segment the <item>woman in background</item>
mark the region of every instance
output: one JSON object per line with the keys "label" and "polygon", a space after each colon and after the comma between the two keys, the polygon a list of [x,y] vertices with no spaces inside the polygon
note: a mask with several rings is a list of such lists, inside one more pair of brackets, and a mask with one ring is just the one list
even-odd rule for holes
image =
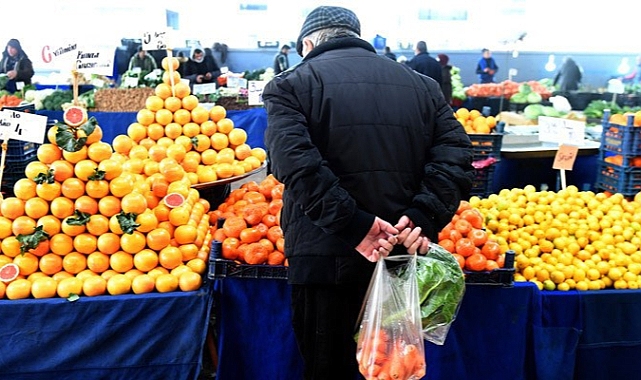
{"label": "woman in background", "polygon": [[6,48],[2,55],[2,59],[0,61],[0,73],[3,73],[7,75],[8,81],[5,86],[5,89],[11,93],[17,92],[17,82],[21,82],[25,85],[31,84],[31,79],[34,74],[32,63],[25,52],[23,50],[20,43],[17,39],[10,39],[7,44]]}

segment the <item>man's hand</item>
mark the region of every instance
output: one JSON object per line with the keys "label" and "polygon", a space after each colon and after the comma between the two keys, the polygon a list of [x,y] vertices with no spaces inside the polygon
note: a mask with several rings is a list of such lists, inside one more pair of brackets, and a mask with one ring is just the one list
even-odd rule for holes
{"label": "man's hand", "polygon": [[209,72],[208,71],[205,75],[205,79],[207,80],[211,80],[212,76],[213,75]]}
{"label": "man's hand", "polygon": [[372,262],[378,261],[381,256],[384,257],[390,253],[396,243],[395,235],[400,232],[389,223],[377,217],[376,217],[373,224],[368,233],[362,241],[355,249],[368,260]]}
{"label": "man's hand", "polygon": [[394,227],[400,232],[397,236],[397,244],[402,244],[407,248],[408,253],[413,254],[417,253],[420,254],[427,254],[429,247],[429,239],[422,234],[422,230],[420,227],[416,227],[410,219],[406,216],[402,216]]}
{"label": "man's hand", "polygon": [[203,75],[198,75],[196,78],[196,82],[198,83],[202,83],[203,81],[203,77],[204,79]]}
{"label": "man's hand", "polygon": [[7,72],[7,77],[11,80],[13,80],[17,75],[17,71],[13,70],[11,70]]}

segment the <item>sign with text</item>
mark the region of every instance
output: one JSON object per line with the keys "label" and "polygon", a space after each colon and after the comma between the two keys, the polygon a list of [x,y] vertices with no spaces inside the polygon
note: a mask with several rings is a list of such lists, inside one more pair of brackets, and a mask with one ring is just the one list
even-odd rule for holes
{"label": "sign with text", "polygon": [[553,165],[553,169],[571,171],[572,169],[578,154],[578,147],[571,145],[560,145],[555,157]]}
{"label": "sign with text", "polygon": [[248,84],[248,83],[247,79],[233,76],[229,76],[227,79],[227,87],[230,88],[247,88]]}
{"label": "sign with text", "polygon": [[585,136],[585,122],[578,121],[559,118],[541,116],[538,118],[539,132],[539,141],[562,144],[567,144],[581,146],[584,144]]}
{"label": "sign with text", "polygon": [[48,67],[64,70],[70,70],[73,66],[73,62],[76,57],[76,53],[78,49],[78,42],[73,42],[61,43],[55,42],[57,43],[46,43],[40,50],[40,57],[43,63]]}
{"label": "sign with text", "polygon": [[211,94],[216,92],[216,83],[207,83],[203,84],[194,84],[193,87],[193,94],[196,95],[202,94],[204,95]]}
{"label": "sign with text", "polygon": [[45,136],[47,121],[47,116],[20,112],[11,110],[4,110],[0,112],[0,135],[4,137],[4,139],[10,139],[31,142],[39,144],[43,143]]}
{"label": "sign with text", "polygon": [[124,77],[123,79],[123,83],[124,87],[128,87],[133,88],[138,86],[139,82],[139,78],[137,77]]}
{"label": "sign with text", "polygon": [[142,42],[142,46],[143,50],[163,50],[172,48],[170,41],[170,34],[169,30],[164,30],[162,31],[151,31],[143,33]]}
{"label": "sign with text", "polygon": [[89,48],[85,49],[80,49],[75,52],[75,67],[78,72],[83,73],[102,75],[108,76],[113,75],[114,63],[114,50],[110,48]]}
{"label": "sign with text", "polygon": [[262,96],[264,88],[267,83],[266,81],[248,81],[248,103],[250,106],[257,105],[264,105]]}

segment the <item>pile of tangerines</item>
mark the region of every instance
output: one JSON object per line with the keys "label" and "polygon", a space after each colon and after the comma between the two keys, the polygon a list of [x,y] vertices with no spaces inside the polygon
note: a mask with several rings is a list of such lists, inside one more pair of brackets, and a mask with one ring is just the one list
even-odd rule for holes
{"label": "pile of tangerines", "polygon": [[51,128],[47,136],[48,142],[39,147],[36,161],[29,163],[25,170],[25,177],[14,184],[14,196],[4,199],[0,206],[0,298],[18,299],[110,294],[186,291],[199,289],[205,273],[211,239],[209,205],[191,185],[240,175],[259,167],[265,159],[265,150],[251,148],[246,144],[247,134],[241,129],[236,129],[222,107],[205,110],[177,74],[178,61],[164,59],[164,82],[158,86],[125,135],[118,135],[111,144],[102,141],[102,132],[94,118],[84,119],[72,125],[60,124]]}

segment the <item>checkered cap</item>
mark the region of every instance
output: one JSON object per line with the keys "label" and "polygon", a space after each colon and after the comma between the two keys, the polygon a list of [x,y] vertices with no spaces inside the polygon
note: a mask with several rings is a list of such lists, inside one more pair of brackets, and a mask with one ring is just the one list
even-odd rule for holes
{"label": "checkered cap", "polygon": [[301,29],[301,31],[297,41],[296,49],[298,54],[302,56],[303,38],[316,31],[327,28],[340,27],[346,28],[360,35],[360,23],[354,12],[345,8],[333,6],[320,6],[311,11],[306,18]]}

